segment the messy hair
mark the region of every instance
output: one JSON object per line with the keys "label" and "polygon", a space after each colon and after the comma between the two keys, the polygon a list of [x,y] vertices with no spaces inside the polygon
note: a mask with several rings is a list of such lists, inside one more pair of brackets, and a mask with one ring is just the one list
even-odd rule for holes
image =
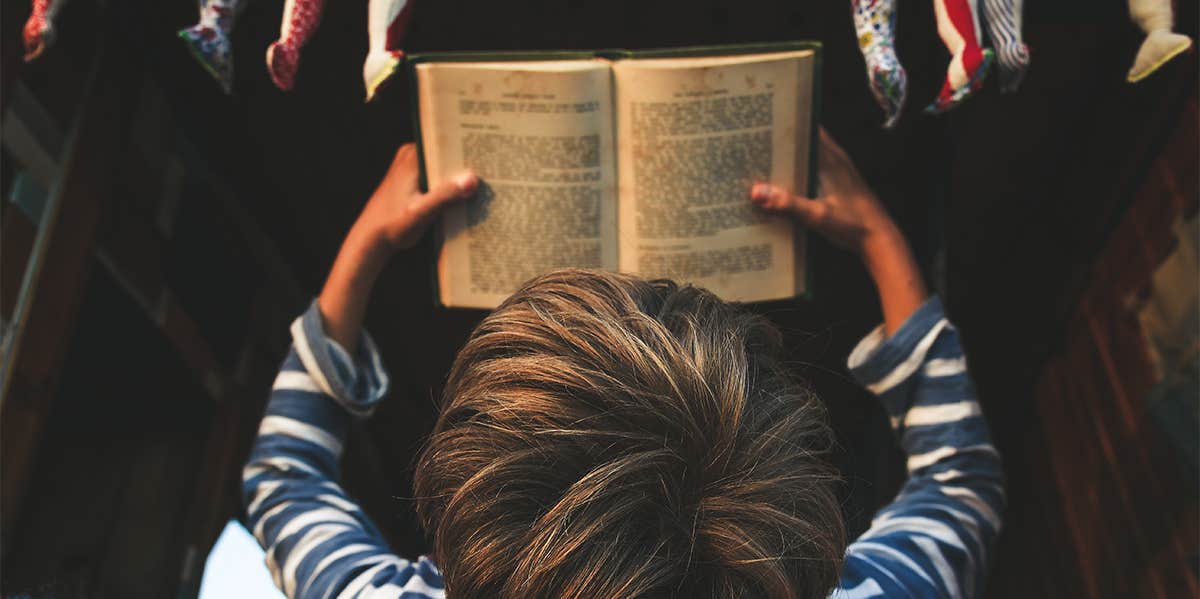
{"label": "messy hair", "polygon": [[749,597],[780,598],[826,597],[836,583],[845,544],[842,517],[835,494],[836,474],[823,458],[833,442],[823,406],[811,390],[788,374],[781,361],[781,336],[768,321],[722,301],[704,289],[604,272],[565,269],[533,280],[482,321],[458,355],[448,380],[436,428],[419,460],[415,480],[418,512],[434,543],[434,553],[451,598]]}

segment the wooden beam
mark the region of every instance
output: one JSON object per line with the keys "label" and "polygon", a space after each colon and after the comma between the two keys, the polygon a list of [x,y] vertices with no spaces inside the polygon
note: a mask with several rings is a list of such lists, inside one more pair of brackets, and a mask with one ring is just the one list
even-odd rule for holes
{"label": "wooden beam", "polygon": [[10,103],[4,113],[0,134],[3,144],[44,189],[49,189],[58,178],[59,160],[62,153],[64,141],[60,127],[37,100],[24,83],[18,82],[13,87]]}
{"label": "wooden beam", "polygon": [[94,58],[81,105],[67,139],[60,175],[53,186],[21,288],[14,314],[14,330],[6,343],[0,375],[0,435],[4,440],[4,451],[0,458],[0,543],[7,552],[9,536],[18,518],[46,414],[56,389],[57,378],[90,271],[92,246],[98,218],[111,190],[112,168],[120,140],[119,106],[122,78],[112,76],[111,56],[102,40]]}

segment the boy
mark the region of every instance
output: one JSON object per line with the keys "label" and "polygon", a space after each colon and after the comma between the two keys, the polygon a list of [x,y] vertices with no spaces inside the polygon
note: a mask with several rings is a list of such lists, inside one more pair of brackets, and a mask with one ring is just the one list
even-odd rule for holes
{"label": "boy", "polygon": [[263,547],[276,584],[290,597],[805,597],[968,597],[980,594],[1004,502],[1000,461],[988,437],[954,328],[944,319],[938,299],[929,299],[906,242],[840,147],[822,130],[819,198],[799,198],[771,185],[754,185],[749,199],[766,211],[792,214],[800,223],[860,255],[878,286],[885,322],[862,341],[848,359],[851,373],[881,399],[908,458],[909,479],[894,502],[879,511],[869,530],[846,548],[834,474],[822,459],[832,440],[820,401],[779,362],[779,336],[773,327],[702,290],[608,273],[566,270],[535,279],[482,322],[454,361],[435,431],[420,458],[415,479],[417,510],[434,543],[434,555],[412,562],[392,555],[380,533],[334,482],[347,420],[368,415],[389,384],[371,340],[360,328],[371,284],[392,252],[413,245],[440,207],[471,195],[478,183],[469,172],[419,193],[415,149],[406,144],[346,239],[317,302],[292,325],[293,348],[282,366],[243,477],[247,522]]}

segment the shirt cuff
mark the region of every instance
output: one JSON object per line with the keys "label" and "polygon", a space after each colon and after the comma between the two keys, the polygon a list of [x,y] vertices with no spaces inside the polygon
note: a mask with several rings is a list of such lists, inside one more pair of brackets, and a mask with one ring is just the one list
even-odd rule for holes
{"label": "shirt cuff", "polygon": [[849,356],[847,365],[853,377],[867,389],[877,394],[881,394],[901,383],[918,370],[925,361],[926,355],[942,330],[951,327],[945,317],[941,300],[935,296],[929,299],[911,315],[891,337],[887,337],[882,324],[866,335],[857,345]]}
{"label": "shirt cuff", "polygon": [[361,333],[359,345],[353,357],[335,341],[327,337],[317,301],[314,299],[307,311],[295,320],[291,326],[294,346],[305,368],[322,392],[334,399],[352,415],[362,418],[369,416],[388,390],[390,382],[377,349],[371,337],[365,330]]}

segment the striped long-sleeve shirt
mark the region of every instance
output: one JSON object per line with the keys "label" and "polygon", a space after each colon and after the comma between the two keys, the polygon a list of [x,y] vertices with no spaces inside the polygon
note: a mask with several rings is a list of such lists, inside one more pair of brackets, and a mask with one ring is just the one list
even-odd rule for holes
{"label": "striped long-sleeve shirt", "polygon": [[956,329],[945,318],[940,300],[933,298],[916,311],[889,339],[881,326],[865,336],[848,359],[851,374],[880,399],[907,458],[908,478],[895,499],[877,513],[870,528],[849,546],[836,599],[855,599],[871,597],[980,597],[990,556],[999,529],[1005,500],[1001,465],[976,398]]}
{"label": "striped long-sleeve shirt", "polygon": [[[975,398],[955,329],[945,320],[939,300],[928,301],[889,339],[880,328],[868,335],[849,357],[850,372],[881,399],[908,459],[909,477],[896,499],[878,512],[869,530],[849,546],[836,599],[880,597],[971,597],[979,595],[1004,504],[1000,463]],[[316,304],[292,325],[293,345],[279,373],[242,479],[247,523],[266,551],[266,561],[276,584],[290,598],[368,597],[414,599],[443,599],[446,593],[436,565],[424,556],[413,562],[394,555],[378,530],[336,483],[343,438],[351,416],[367,416],[386,391],[389,382],[374,346],[366,333],[354,357],[325,336]]]}

